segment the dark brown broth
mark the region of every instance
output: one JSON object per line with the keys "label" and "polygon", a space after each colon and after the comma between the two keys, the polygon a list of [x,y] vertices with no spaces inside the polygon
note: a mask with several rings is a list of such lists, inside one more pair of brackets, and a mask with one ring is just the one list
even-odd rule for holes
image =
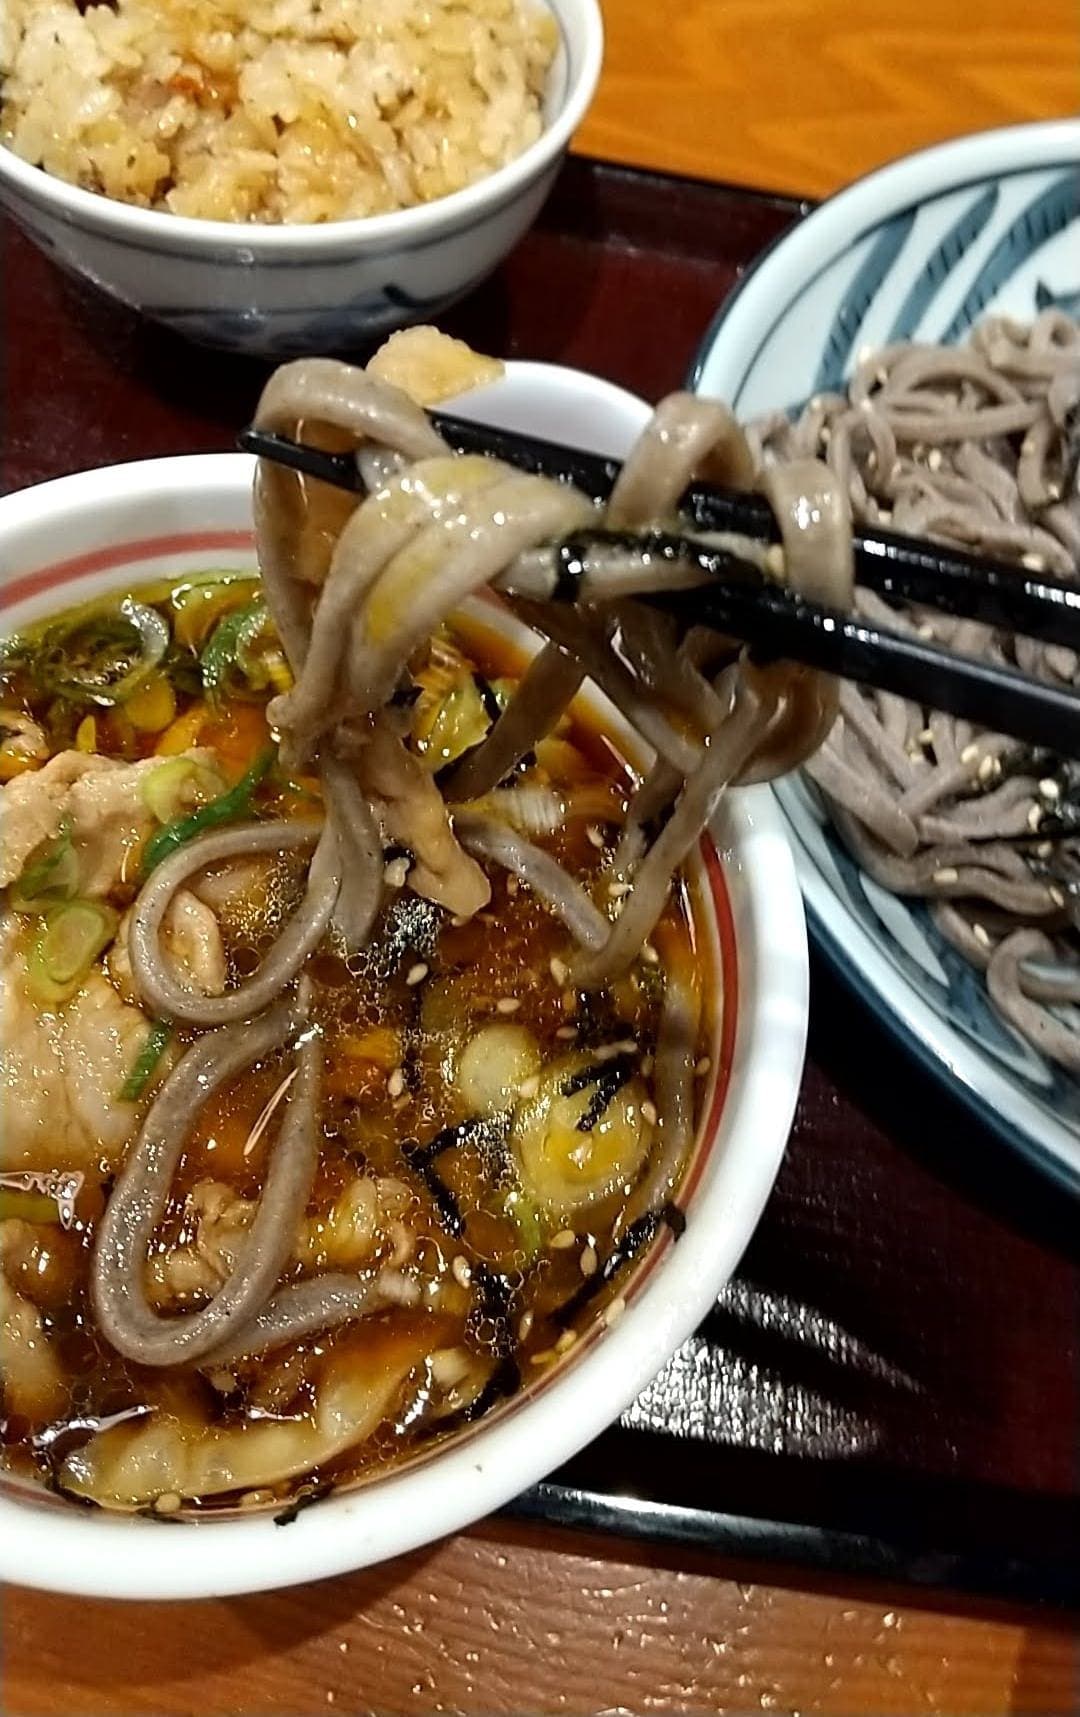
{"label": "dark brown broth", "polygon": [[[370,950],[348,959],[329,942],[310,964],[326,1048],[322,1154],[307,1217],[324,1220],[359,1172],[401,1184],[398,1218],[416,1239],[412,1266],[438,1287],[437,1309],[397,1309],[258,1361],[234,1366],[229,1379],[141,1369],[122,1360],[96,1332],[87,1304],[87,1272],[94,1227],[108,1189],[91,1177],[80,1196],[75,1230],[33,1224],[37,1263],[11,1283],[39,1306],[70,1390],[67,1409],[47,1426],[0,1418],[4,1464],[53,1482],[59,1458],[86,1432],[64,1426],[141,1405],[190,1414],[214,1424],[242,1422],[252,1414],[294,1418],[309,1414],[329,1355],[348,1353],[363,1367],[381,1342],[418,1343],[426,1353],[464,1352],[475,1366],[459,1412],[451,1391],[438,1418],[430,1372],[414,1367],[397,1412],[368,1443],[295,1481],[250,1494],[250,1504],[278,1504],[297,1489],[355,1479],[405,1457],[460,1426],[481,1392],[481,1406],[541,1378],[626,1283],[623,1272],[568,1321],[559,1314],[617,1245],[626,1198],[619,1192],[576,1221],[571,1241],[549,1224],[540,1247],[527,1243],[504,1207],[510,1179],[505,1146],[487,1134],[445,1150],[422,1172],[409,1155],[458,1119],[441,1072],[445,1042],[425,1024],[433,993],[452,994],[452,1016],[473,1030],[504,1019],[531,1032],[546,1063],[558,1054],[634,1041],[638,1075],[654,1044],[662,982],[655,966],[642,963],[610,993],[585,998],[559,982],[559,962],[569,954],[564,928],[528,893],[500,871],[493,873],[491,906],[465,925],[414,904],[412,932],[397,934],[409,890],[391,895]],[[272,1125],[253,1149],[246,1147],[255,1121],[287,1070],[280,1056],[244,1074],[197,1115],[154,1248],[161,1256],[193,1239],[187,1195],[210,1179],[245,1199],[257,1199],[274,1134]],[[97,750],[126,759],[152,754],[161,736],[132,730],[120,712],[75,708],[35,687],[32,654],[9,654],[3,698],[44,724],[53,750],[71,746],[85,714],[95,716]],[[293,901],[300,879],[284,864],[274,872],[261,906],[221,920],[233,976],[251,971]],[[266,735],[258,701],[210,715],[197,741],[214,749],[232,781]],[[561,738],[578,756],[581,785],[627,784],[626,769],[598,731],[575,721]],[[546,845],[586,883],[602,864],[593,821],[577,819]],[[488,680],[519,675],[522,662],[486,628],[459,629],[456,640]],[[272,774],[260,792],[258,808],[272,814],[303,813],[316,783],[287,783]],[[693,925],[681,890],[669,905],[660,938],[693,958]],[[175,674],[177,721],[197,704],[187,672]],[[398,1052],[374,1061],[356,1048],[392,1031]],[[368,1263],[388,1262],[392,1237],[383,1233]],[[170,1303],[178,1313],[205,1303],[198,1293]],[[190,1505],[218,1509],[239,1500],[230,1494]],[[135,594],[169,612],[166,598],[157,590]],[[544,767],[534,765],[523,779],[543,782]],[[427,969],[420,983],[407,980],[421,962]],[[457,1234],[447,1212],[461,1215]]]}

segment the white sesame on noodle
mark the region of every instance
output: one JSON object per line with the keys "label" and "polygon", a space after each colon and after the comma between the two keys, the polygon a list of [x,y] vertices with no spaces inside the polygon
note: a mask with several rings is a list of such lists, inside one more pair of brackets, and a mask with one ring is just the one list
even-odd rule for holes
{"label": "white sesame on noodle", "polygon": [[406,985],[413,988],[420,983],[428,976],[430,968],[426,962],[420,961],[411,966],[406,975]]}

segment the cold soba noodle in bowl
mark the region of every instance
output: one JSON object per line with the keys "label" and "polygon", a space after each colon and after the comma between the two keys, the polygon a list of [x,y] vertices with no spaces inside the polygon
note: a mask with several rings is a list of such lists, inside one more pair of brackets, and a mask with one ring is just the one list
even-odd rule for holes
{"label": "cold soba noodle in bowl", "polygon": [[[926,897],[942,933],[985,975],[998,1011],[1040,1051],[1075,1072],[1080,1065],[1080,766],[886,693],[846,685],[840,692],[840,720],[807,769],[829,799],[840,832],[868,874],[893,893]],[[900,344],[864,356],[845,392],[815,397],[794,422],[782,413],[754,427],[750,438],[764,465],[817,455],[828,460],[859,522],[882,523],[911,535],[935,537],[1015,562],[1019,569],[1075,580],[1080,559],[1080,327],[1061,311],[1047,311],[1029,327],[989,318],[961,348]],[[1080,664],[1074,651],[916,607],[898,611],[873,592],[859,590],[856,607],[866,618],[933,638],[959,652],[1010,665],[1065,686],[1080,687]]]}
{"label": "cold soba noodle in bowl", "polygon": [[[8,1466],[108,1508],[257,1506],[378,1472],[480,1419],[503,1398],[543,1378],[628,1292],[627,1268],[663,1228],[680,1233],[682,1182],[696,1132],[710,1009],[682,867],[728,782],[760,780],[803,759],[831,726],[838,694],[830,680],[784,664],[756,668],[725,639],[677,627],[633,598],[671,573],[625,550],[576,562],[578,603],[549,599],[562,558],[550,547],[603,520],[582,494],[485,459],[452,456],[414,399],[379,375],[320,360],[279,370],[262,397],[262,426],[355,451],[369,493],[358,502],[271,465],[258,470],[255,501],[261,582],[206,575],[73,610],[10,642],[5,656],[2,834],[5,1129],[0,1237],[5,1450]],[[606,513],[624,531],[667,518],[693,473],[745,481],[751,460],[725,408],[673,395],[638,440]],[[849,533],[835,481],[822,464],[800,462],[769,479],[794,584],[844,606],[852,594]],[[465,598],[509,578],[517,610],[547,641],[526,667],[458,612]],[[588,675],[652,746],[657,761],[636,781],[573,703]]]}

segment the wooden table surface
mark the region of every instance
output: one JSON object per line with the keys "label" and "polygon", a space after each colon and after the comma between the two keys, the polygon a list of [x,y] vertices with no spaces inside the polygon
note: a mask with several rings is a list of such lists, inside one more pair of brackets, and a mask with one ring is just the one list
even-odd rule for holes
{"label": "wooden table surface", "polygon": [[[125,1714],[374,1713],[720,1713],[970,1714],[1027,1713],[1055,1717],[1080,1710],[1080,1666],[1073,1629],[1058,1619],[888,1593],[782,1588],[776,1574],[599,1539],[586,1540],[497,1521],[399,1562],[350,1578],[262,1597],[179,1606],[90,1603],[10,1588],[0,1614],[0,1705],[5,1717]],[[684,0],[675,11],[652,0],[612,0],[607,9],[608,58],[599,97],[578,143],[617,160],[803,193],[822,193],[886,157],[961,130],[1068,111],[1077,100],[1077,0],[1041,0],[1035,9],[981,0],[976,26],[973,0],[940,0],[931,8],[892,0]]]}
{"label": "wooden table surface", "polygon": [[802,195],[823,195],[890,158],[964,132],[1074,113],[1080,105],[1080,8],[1075,0],[932,0],[683,0],[602,0],[607,36],[605,67],[598,95],[579,137],[581,148],[601,157]]}

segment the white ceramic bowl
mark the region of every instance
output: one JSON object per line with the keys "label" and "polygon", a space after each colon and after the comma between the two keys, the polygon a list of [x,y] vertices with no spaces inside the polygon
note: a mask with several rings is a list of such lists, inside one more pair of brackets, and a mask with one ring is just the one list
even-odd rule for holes
{"label": "white ceramic bowl", "polygon": [[[719,311],[698,353],[691,382],[702,392],[724,398],[744,420],[842,385],[861,349],[905,339],[951,344],[964,341],[982,316],[1005,315],[1026,322],[1049,306],[1080,313],[1080,119],[999,129],[949,142],[896,161],[847,187],[784,235],[750,270]],[[1080,1082],[1023,1039],[991,1006],[983,980],[941,935],[923,903],[891,896],[854,864],[807,779],[789,776],[776,790],[792,834],[812,932],[825,954],[885,1024],[1000,1137],[1075,1193],[1080,1193]]]}
{"label": "white ceramic bowl", "polygon": [[[789,849],[768,791],[755,787],[729,797],[712,840],[703,842],[692,873],[704,946],[725,998],[715,1037],[704,1121],[687,1178],[687,1228],[678,1243],[666,1242],[628,1281],[626,1311],[608,1330],[594,1330],[544,1383],[509,1403],[462,1441],[351,1493],[331,1496],[282,1529],[268,1516],[238,1516],[165,1530],[158,1522],[85,1510],[47,1494],[0,1481],[0,1579],[89,1595],[142,1598],[222,1595],[275,1587],[343,1572],[410,1550],[487,1514],[565,1461],[618,1415],[697,1326],[734,1270],[760,1216],[783,1154],[801,1077],[807,1016],[807,965],[804,920]],[[76,475],[0,499],[3,631],[98,591],[205,566],[251,566],[250,461],[238,454],[149,461]],[[601,380],[543,365],[513,364],[505,380],[458,403],[455,409],[504,426],[563,432],[612,455],[622,455],[648,413],[642,402]]]}
{"label": "white ceramic bowl", "polygon": [[531,224],[545,199],[572,136],[592,100],[602,60],[603,28],[597,0],[545,0],[558,22],[561,40],[550,78],[544,132],[518,157],[486,178],[436,202],[384,215],[319,225],[268,226],[199,220],[144,210],[79,189],[24,162],[0,145],[0,201],[40,248],[68,271],[84,278],[126,305],[199,342],[264,355],[293,355],[345,349],[411,322],[430,319],[491,272]]}

